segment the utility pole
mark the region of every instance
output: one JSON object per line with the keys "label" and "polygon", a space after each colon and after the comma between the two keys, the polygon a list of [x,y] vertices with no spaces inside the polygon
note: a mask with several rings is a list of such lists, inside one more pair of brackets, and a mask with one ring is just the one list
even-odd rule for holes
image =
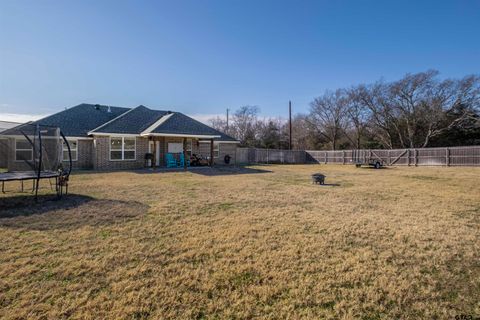
{"label": "utility pole", "polygon": [[226,111],[226,132],[228,135],[229,127],[229,108],[227,108]]}
{"label": "utility pole", "polygon": [[291,107],[291,101],[289,101],[289,150],[292,150],[292,124]]}

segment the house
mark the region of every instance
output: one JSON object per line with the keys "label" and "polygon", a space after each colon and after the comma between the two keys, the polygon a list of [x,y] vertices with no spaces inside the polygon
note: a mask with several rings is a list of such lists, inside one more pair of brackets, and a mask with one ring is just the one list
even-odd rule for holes
{"label": "house", "polygon": [[[145,167],[145,154],[150,153],[154,154],[153,165],[161,167],[166,165],[165,158],[167,153],[179,154],[183,153],[185,145],[187,155],[196,154],[206,158],[213,154],[213,164],[225,164],[225,155],[231,156],[230,164],[234,164],[238,141],[227,135],[179,112],[157,110],[151,109],[141,105],[134,108],[128,108],[91,104],[81,104],[31,123],[46,126],[59,127],[69,141],[74,168],[79,169],[111,170],[126,169],[135,169]],[[16,151],[12,158],[6,160],[9,170],[21,170],[21,156],[29,153],[19,147],[25,148],[25,144],[21,137],[17,137],[14,142]],[[63,152],[64,161],[68,160],[68,149],[64,143]]]}

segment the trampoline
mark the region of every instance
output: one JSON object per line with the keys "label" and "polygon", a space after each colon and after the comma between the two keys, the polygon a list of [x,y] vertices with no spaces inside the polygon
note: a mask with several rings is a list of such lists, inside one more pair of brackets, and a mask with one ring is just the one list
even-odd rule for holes
{"label": "trampoline", "polygon": [[6,168],[6,172],[0,173],[0,181],[2,185],[2,193],[6,193],[5,186],[6,182],[20,181],[23,193],[25,181],[32,181],[32,192],[37,200],[41,180],[49,179],[51,188],[55,187],[55,192],[59,198],[64,194],[68,194],[68,183],[72,167],[71,150],[68,141],[58,127],[47,126],[28,123],[7,130],[0,133],[0,167]]}

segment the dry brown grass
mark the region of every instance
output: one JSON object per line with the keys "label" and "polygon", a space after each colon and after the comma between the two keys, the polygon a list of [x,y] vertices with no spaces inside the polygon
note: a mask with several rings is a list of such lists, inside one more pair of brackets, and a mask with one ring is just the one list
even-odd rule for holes
{"label": "dry brown grass", "polygon": [[[25,202],[25,198],[0,197],[0,312],[1,319],[71,319],[246,318],[418,319],[449,318],[459,314],[480,315],[480,168],[394,168],[382,170],[359,169],[349,166],[298,165],[253,167],[270,172],[242,174],[215,171],[217,175],[178,172],[147,174],[132,172],[76,174],[72,179],[71,190],[73,195],[58,202],[13,206]],[[319,171],[327,175],[327,182],[338,186],[311,185],[309,174]]]}

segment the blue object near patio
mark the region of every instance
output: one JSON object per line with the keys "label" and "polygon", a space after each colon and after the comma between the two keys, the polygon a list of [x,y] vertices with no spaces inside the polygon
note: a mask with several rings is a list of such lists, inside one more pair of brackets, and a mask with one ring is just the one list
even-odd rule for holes
{"label": "blue object near patio", "polygon": [[[185,158],[183,153],[181,154],[180,155],[180,166],[183,167],[184,165]],[[190,161],[189,159],[185,160],[187,161],[187,166],[190,166]]]}
{"label": "blue object near patio", "polygon": [[171,153],[166,153],[166,165],[168,168],[177,167],[177,162],[173,154]]}

